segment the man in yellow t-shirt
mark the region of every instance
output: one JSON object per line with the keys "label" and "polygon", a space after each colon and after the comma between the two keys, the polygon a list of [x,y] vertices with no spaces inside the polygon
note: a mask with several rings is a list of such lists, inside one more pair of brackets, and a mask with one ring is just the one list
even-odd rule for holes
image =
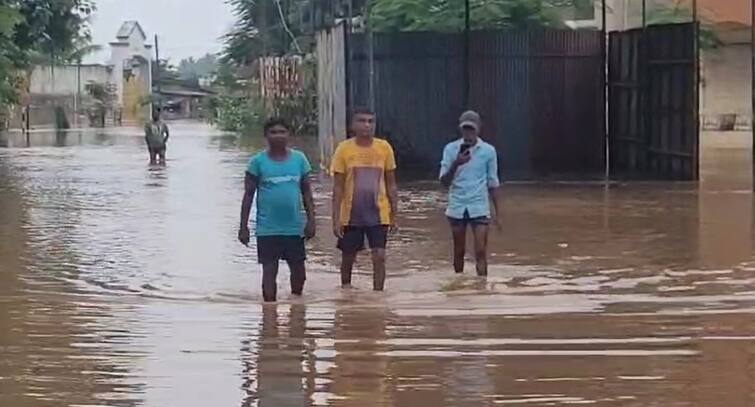
{"label": "man in yellow t-shirt", "polygon": [[360,108],[353,111],[350,126],[352,138],[340,143],[333,156],[331,171],[334,177],[333,206],[333,231],[338,240],[338,246],[342,253],[341,278],[343,287],[350,287],[353,267],[358,252],[364,248],[365,237],[368,240],[372,255],[374,273],[373,284],[374,291],[383,291],[385,281],[385,251],[389,230],[396,229],[397,193],[395,174],[396,166],[393,149],[387,141],[374,137],[375,123],[375,114],[367,109]]}

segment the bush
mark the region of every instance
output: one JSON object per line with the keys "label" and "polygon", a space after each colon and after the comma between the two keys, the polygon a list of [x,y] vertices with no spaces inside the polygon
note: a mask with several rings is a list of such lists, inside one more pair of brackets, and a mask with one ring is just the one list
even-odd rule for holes
{"label": "bush", "polygon": [[261,103],[253,101],[251,98],[243,97],[219,96],[208,100],[208,110],[210,113],[210,122],[225,131],[242,132],[259,127],[266,115]]}

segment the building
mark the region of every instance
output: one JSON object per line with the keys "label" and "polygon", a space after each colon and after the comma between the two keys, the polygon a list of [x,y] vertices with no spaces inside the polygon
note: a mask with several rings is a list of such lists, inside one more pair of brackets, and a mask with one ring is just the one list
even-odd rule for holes
{"label": "building", "polygon": [[[12,115],[11,127],[51,127],[59,118],[60,112],[64,112],[67,124],[76,127],[92,122],[92,115],[105,114],[108,125],[117,122],[137,125],[149,117],[149,103],[152,85],[151,69],[152,53],[152,45],[148,44],[146,34],[137,21],[126,21],[116,33],[116,40],[109,44],[111,55],[107,64],[43,65],[34,67],[30,75],[26,93],[22,98],[22,108],[16,108]],[[108,93],[104,100],[97,100],[91,97],[87,89],[93,85],[99,85]]]}
{"label": "building", "polygon": [[200,119],[205,118],[205,112],[204,110],[207,98],[213,96],[214,92],[208,90],[197,86],[195,87],[179,83],[173,83],[169,84],[163,84],[158,92],[163,108],[163,117],[168,120],[191,119]]}
{"label": "building", "polygon": [[[703,46],[701,57],[701,86],[700,90],[701,120],[704,129],[721,130],[750,129],[752,120],[751,95],[751,60],[750,31],[751,17],[750,2],[746,0],[697,0],[699,17],[706,37],[712,35],[719,43],[715,46]],[[643,21],[642,0],[606,0],[606,25],[608,31],[619,31],[641,27]],[[651,23],[668,20],[689,21],[692,16],[692,0],[646,0],[646,22]],[[570,23],[573,27],[602,27],[602,1],[596,1],[594,20],[575,21]]]}
{"label": "building", "polygon": [[118,103],[123,113],[123,122],[138,123],[149,117],[149,107],[147,103],[152,87],[152,45],[147,44],[147,36],[138,21],[127,21],[119,29],[116,36],[116,41],[110,43],[111,55],[109,64],[112,68],[112,81],[116,86]]}

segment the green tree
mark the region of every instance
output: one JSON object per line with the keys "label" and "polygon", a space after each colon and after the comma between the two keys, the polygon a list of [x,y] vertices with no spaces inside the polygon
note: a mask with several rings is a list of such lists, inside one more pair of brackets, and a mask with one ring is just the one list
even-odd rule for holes
{"label": "green tree", "polygon": [[[680,23],[690,23],[693,19],[693,13],[685,2],[680,0],[674,0],[669,6],[659,6],[649,9],[647,15],[647,24],[650,25]],[[722,44],[721,40],[712,25],[705,21],[700,22],[700,48],[705,49],[716,48]]]}
{"label": "green tree", "polygon": [[248,65],[261,56],[276,55],[283,55],[289,53],[303,53],[310,49],[313,42],[311,33],[307,33],[303,23],[304,17],[310,7],[310,0],[227,0],[233,9],[236,20],[234,27],[224,36],[224,48],[222,54],[223,62],[239,65]]}
{"label": "green tree", "polygon": [[218,67],[217,58],[211,54],[206,54],[206,55],[198,59],[191,57],[180,61],[178,67],[177,67],[180,78],[184,80],[195,80],[199,78],[206,77],[213,75],[217,72]]}
{"label": "green tree", "polygon": [[89,29],[88,20],[95,8],[93,0],[0,0],[0,107],[17,102],[19,84],[23,82],[23,71],[28,69],[32,63],[74,62],[78,60],[80,53],[91,40],[91,33]]}
{"label": "green tree", "polygon": [[[384,32],[411,31],[440,31],[453,32],[463,30],[465,22],[465,7],[464,0],[374,0],[369,17],[370,24],[374,30]],[[470,21],[473,29],[524,28],[555,26],[559,27],[563,24],[558,12],[558,6],[552,2],[544,0],[470,0]]]}
{"label": "green tree", "polygon": [[22,67],[18,62],[21,52],[13,40],[16,25],[20,23],[23,18],[16,8],[4,1],[0,1],[0,106],[17,101],[17,89],[18,79],[17,70]]}

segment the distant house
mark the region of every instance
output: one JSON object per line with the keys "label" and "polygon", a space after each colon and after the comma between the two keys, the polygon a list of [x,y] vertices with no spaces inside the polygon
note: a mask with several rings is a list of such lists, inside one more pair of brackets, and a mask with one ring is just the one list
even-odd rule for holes
{"label": "distant house", "polygon": [[[701,115],[704,128],[728,130],[750,128],[752,122],[750,81],[751,73],[750,29],[751,21],[750,2],[745,0],[697,0],[699,19],[707,29],[712,29],[721,44],[717,48],[703,49],[701,65]],[[606,24],[609,31],[622,30],[636,28],[642,26],[642,9],[640,0],[606,0],[607,12]],[[659,9],[674,7],[685,9],[691,14],[692,0],[646,0],[647,19],[652,21]],[[602,26],[601,14],[602,2],[596,1],[593,19],[574,21],[570,24],[575,28],[590,27],[597,28]]]}
{"label": "distant house", "polygon": [[144,104],[151,92],[152,86],[152,45],[147,43],[147,37],[141,25],[136,21],[125,21],[117,33],[115,41],[110,43],[111,53],[110,64],[113,68],[113,79],[117,89],[117,99],[123,114],[123,121],[129,123],[140,123],[149,116],[149,107]]}
{"label": "distant house", "polygon": [[161,102],[164,112],[164,117],[169,120],[190,119],[200,119],[204,118],[204,108],[206,99],[214,95],[214,92],[197,86],[192,86],[179,82],[170,82],[160,84],[160,90],[156,92],[160,97]]}
{"label": "distant house", "polygon": [[[152,55],[152,45],[146,43],[147,37],[140,24],[135,21],[126,21],[117,32],[116,40],[110,43],[111,56],[107,64],[41,65],[34,67],[28,83],[28,93],[22,96],[22,109],[16,109],[12,126],[17,127],[49,127],[55,122],[54,107],[62,107],[67,117],[67,122],[74,126],[84,125],[88,115],[87,111],[95,102],[88,96],[87,85],[97,84],[111,92],[111,99],[107,103],[107,124],[118,122],[137,124],[148,118],[149,107],[146,103],[152,87],[151,67]],[[28,110],[28,114],[21,112]]]}

